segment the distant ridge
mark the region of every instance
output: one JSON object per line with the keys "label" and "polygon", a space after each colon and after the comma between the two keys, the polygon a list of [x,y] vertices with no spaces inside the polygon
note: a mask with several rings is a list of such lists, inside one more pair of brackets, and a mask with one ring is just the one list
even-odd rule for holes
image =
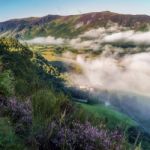
{"label": "distant ridge", "polygon": [[42,17],[32,17],[20,19],[14,19],[3,22],[0,22],[0,33],[1,35],[10,36],[18,38],[27,38],[25,39],[32,38],[38,36],[46,36],[51,35],[57,37],[74,37],[80,34],[81,33],[93,28],[103,27],[107,27],[109,23],[114,23],[119,25],[120,26],[127,27],[131,29],[138,30],[147,30],[147,26],[149,26],[150,24],[150,16],[146,15],[139,15],[121,14],[113,12],[108,11],[105,11],[101,12],[95,12],[77,15],[59,16],[61,15],[49,15]]}

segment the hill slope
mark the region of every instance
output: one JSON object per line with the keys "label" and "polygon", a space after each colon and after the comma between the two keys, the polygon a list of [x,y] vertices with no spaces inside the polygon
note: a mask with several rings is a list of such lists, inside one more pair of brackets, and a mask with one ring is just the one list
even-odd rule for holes
{"label": "hill slope", "polygon": [[[42,149],[47,150],[51,149],[56,150],[61,150],[63,146],[65,150],[78,149],[82,150],[86,147],[92,147],[91,150],[101,149],[104,150],[111,150],[115,148],[121,147],[120,150],[128,149],[133,146],[124,138],[122,128],[118,128],[118,123],[114,122],[115,127],[111,130],[101,122],[105,122],[99,118],[101,117],[94,116],[92,112],[83,109],[78,105],[72,101],[72,97],[67,94],[61,80],[56,72],[56,68],[50,64],[41,56],[31,51],[13,39],[2,38],[0,41],[0,108],[0,138],[1,140],[0,149],[14,150],[27,149],[31,150]],[[111,116],[112,121],[116,118],[120,122],[117,115],[113,114]],[[110,116],[106,113],[105,120]],[[101,111],[107,111],[105,108]],[[98,123],[94,123],[95,119]]]}
{"label": "hill slope", "polygon": [[38,18],[33,18],[35,17],[20,19],[15,19],[0,23],[0,33],[1,35],[17,37],[18,38],[26,38],[26,39],[35,37],[40,36],[46,36],[51,35],[57,37],[63,37],[67,38],[74,37],[90,29],[94,28],[103,27],[108,27],[117,24],[120,26],[127,27],[131,29],[140,30],[148,30],[150,23],[150,16],[144,15],[136,15],[120,14],[107,11],[103,11],[105,12],[96,12],[78,15],[63,16],[53,15],[49,15],[44,17]]}

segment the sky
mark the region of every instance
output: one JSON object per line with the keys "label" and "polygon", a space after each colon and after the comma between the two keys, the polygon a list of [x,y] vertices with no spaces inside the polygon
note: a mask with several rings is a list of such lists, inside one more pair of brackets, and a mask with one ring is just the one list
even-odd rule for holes
{"label": "sky", "polygon": [[111,11],[119,13],[134,14],[145,14],[150,15],[150,0],[0,0],[0,21],[4,21],[10,19],[17,18],[21,18],[35,16],[35,17],[39,16],[44,16],[50,14],[68,15],[75,14],[85,13],[90,12]]}

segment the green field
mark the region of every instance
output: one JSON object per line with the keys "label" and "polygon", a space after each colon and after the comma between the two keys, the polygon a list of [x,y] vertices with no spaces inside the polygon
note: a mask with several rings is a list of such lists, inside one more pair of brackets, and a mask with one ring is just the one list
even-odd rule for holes
{"label": "green field", "polygon": [[126,129],[129,127],[134,126],[136,126],[136,123],[131,119],[127,116],[119,112],[112,107],[107,107],[101,104],[97,104],[93,105],[88,104],[78,103],[87,113],[87,115],[89,111],[89,114],[93,113],[92,119],[96,120],[95,121],[95,123],[100,122],[97,120],[102,120],[107,124],[109,128],[113,128],[117,126],[118,127],[120,127]]}

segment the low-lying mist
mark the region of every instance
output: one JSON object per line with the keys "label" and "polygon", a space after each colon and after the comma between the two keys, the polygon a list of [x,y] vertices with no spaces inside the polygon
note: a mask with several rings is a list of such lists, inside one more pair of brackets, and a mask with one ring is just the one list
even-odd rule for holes
{"label": "low-lying mist", "polygon": [[63,44],[68,45],[76,49],[90,49],[96,51],[102,51],[107,50],[107,47],[109,47],[113,48],[119,47],[121,52],[123,50],[121,46],[126,46],[126,48],[130,48],[129,51],[133,49],[134,50],[133,48],[141,48],[141,46],[147,49],[143,49],[146,51],[150,51],[150,47],[149,49],[150,43],[150,31],[145,32],[130,30],[127,28],[115,25],[112,27],[105,28],[103,27],[89,30],[82,34],[77,36],[77,37],[72,39],[68,38],[66,39],[60,38],[56,38],[51,36],[45,37],[37,37],[33,39],[24,41],[25,42],[29,44],[46,44],[61,45]]}
{"label": "low-lying mist", "polygon": [[96,95],[99,100],[105,104],[114,106],[121,111],[127,114],[146,130],[149,131],[150,127],[150,116],[148,113],[150,109],[150,53],[137,53],[139,54],[129,55],[125,56],[118,59],[107,57],[99,56],[96,58],[85,58],[84,56],[78,55],[76,61],[78,65],[80,65],[82,72],[81,74],[72,73],[71,75],[72,81],[75,86],[79,88],[88,90]]}
{"label": "low-lying mist", "polygon": [[83,84],[92,87],[101,89],[120,90],[139,93],[150,96],[150,53],[138,53],[140,54],[129,55],[125,56],[122,58],[117,59],[108,57],[104,57],[100,56],[93,59],[91,58],[87,59],[82,56],[78,55],[76,61],[80,66],[82,70],[83,74],[81,75],[74,75],[72,76],[76,76],[76,84],[79,83],[79,85]]}
{"label": "low-lying mist", "polygon": [[44,45],[42,44],[51,45],[49,44],[56,45],[60,45],[64,43],[64,39],[60,38],[57,38],[50,36],[46,37],[37,37],[33,39],[24,41],[22,42],[25,42],[29,44],[39,44]]}
{"label": "low-lying mist", "polygon": [[80,89],[84,89],[88,90],[96,95],[99,100],[107,104],[115,106],[121,111],[122,111],[130,116],[146,129],[150,131],[150,116],[148,113],[150,109],[150,32],[145,32],[130,30],[123,27],[116,26],[111,27],[107,28],[103,28],[93,29],[84,33],[73,39],[68,39],[49,37],[42,37],[33,39],[25,42],[32,44],[48,44],[59,45],[64,44],[76,49],[84,49],[86,52],[86,49],[93,51],[100,52],[95,56],[90,55],[87,59],[84,54],[75,54],[67,53],[67,56],[65,57],[66,53],[61,56],[63,57],[71,59],[78,65],[79,65],[82,71],[79,73],[73,72],[69,73],[72,84]]}

